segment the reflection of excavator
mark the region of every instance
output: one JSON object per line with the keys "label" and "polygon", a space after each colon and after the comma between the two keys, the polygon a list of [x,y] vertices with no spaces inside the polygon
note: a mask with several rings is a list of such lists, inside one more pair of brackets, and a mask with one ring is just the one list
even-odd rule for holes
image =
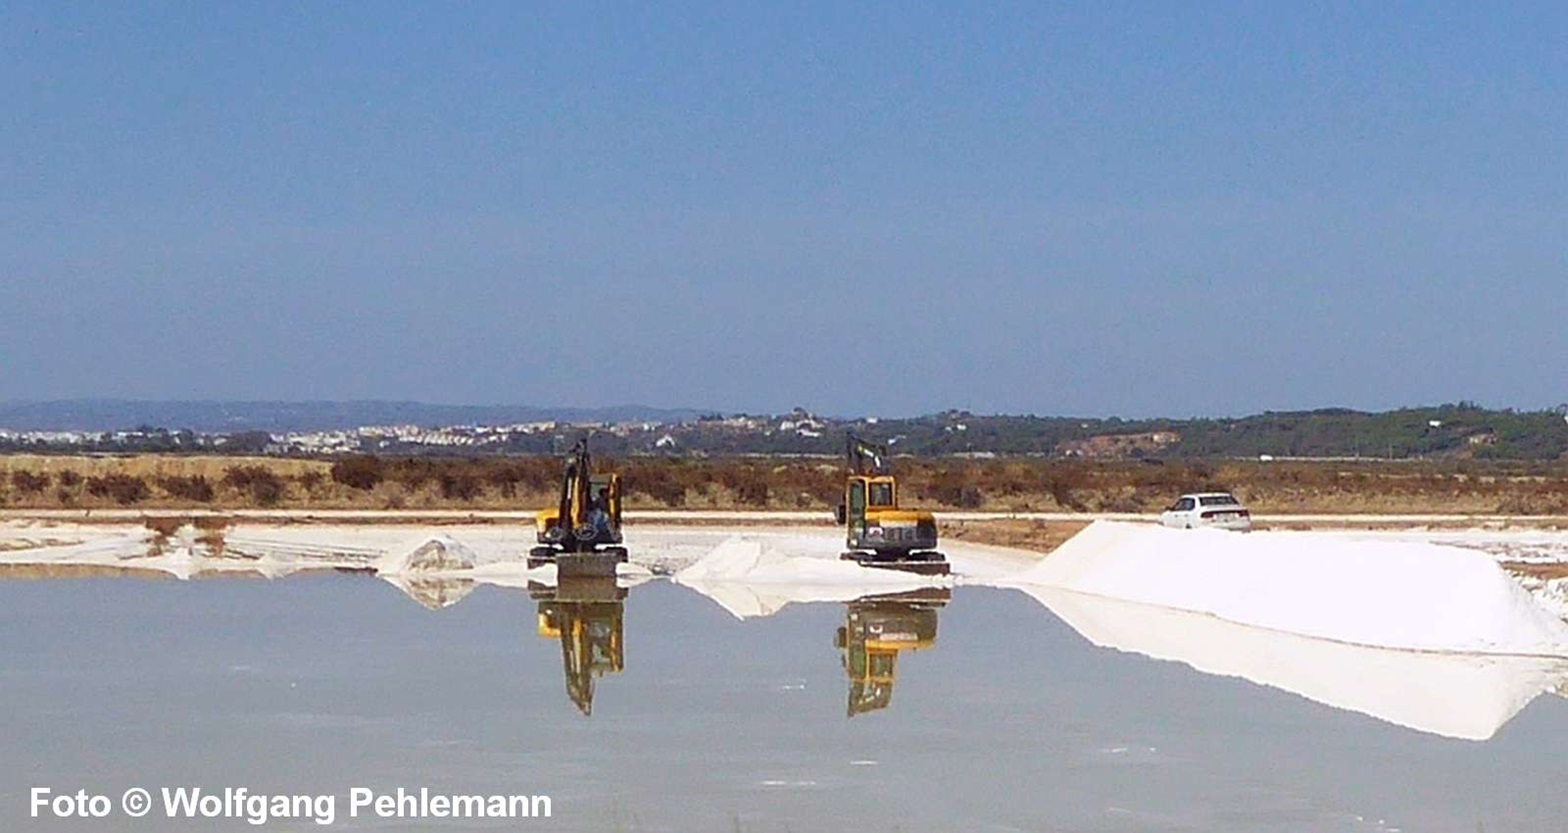
{"label": "reflection of excavator", "polygon": [[530,582],[530,595],[538,601],[538,635],[543,638],[560,639],[567,694],[584,716],[591,715],[596,678],[622,671],[624,666],[623,627],[624,600],[628,591],[617,585],[614,577],[585,577],[562,580],[556,588]]}
{"label": "reflection of excavator", "polygon": [[621,488],[619,475],[614,473],[594,474],[586,438],[575,444],[564,468],[557,506],[538,511],[536,518],[537,545],[529,552],[528,563],[531,568],[554,562],[562,569],[562,574],[593,575],[615,575],[615,564],[627,561],[621,530]]}
{"label": "reflection of excavator", "polygon": [[885,708],[889,705],[896,673],[896,662],[900,652],[918,650],[931,646],[936,638],[938,609],[946,605],[952,592],[944,588],[929,588],[905,593],[866,597],[846,604],[846,625],[837,630],[833,644],[843,651],[843,664],[849,679],[847,717]]}
{"label": "reflection of excavator", "polygon": [[928,511],[899,508],[898,483],[886,466],[887,449],[869,444],[852,433],[846,439],[847,475],[844,501],[837,507],[836,522],[845,525],[848,550],[840,557],[867,566],[889,568],[927,575],[947,575],[951,571],[945,557],[935,550],[938,538],[935,517]]}

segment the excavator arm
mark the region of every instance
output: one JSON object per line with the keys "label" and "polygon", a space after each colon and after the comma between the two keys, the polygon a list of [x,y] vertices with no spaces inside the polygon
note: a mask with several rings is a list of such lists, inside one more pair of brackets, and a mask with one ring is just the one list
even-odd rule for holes
{"label": "excavator arm", "polygon": [[850,472],[857,475],[882,475],[888,472],[886,461],[888,453],[885,447],[872,444],[849,432],[846,436],[846,460]]}
{"label": "excavator arm", "polygon": [[[564,463],[556,506],[538,511],[535,520],[538,546],[529,551],[529,566],[534,567],[553,562],[565,570],[560,558],[573,555],[573,569],[580,567],[595,574],[613,575],[615,563],[625,563],[627,556],[622,545],[619,476],[613,472],[594,474],[587,438],[583,438],[574,444]],[[602,552],[607,558],[595,560],[581,557]]]}
{"label": "excavator arm", "polygon": [[592,470],[586,438],[578,440],[567,459],[562,480],[558,507],[557,522],[562,528],[563,535],[572,533],[583,521],[584,508],[588,500],[588,477]]}

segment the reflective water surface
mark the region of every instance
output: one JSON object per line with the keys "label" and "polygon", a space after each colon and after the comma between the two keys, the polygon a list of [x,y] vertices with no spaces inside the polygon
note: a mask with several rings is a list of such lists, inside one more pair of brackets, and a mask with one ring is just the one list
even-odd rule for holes
{"label": "reflective water surface", "polygon": [[[424,786],[456,793],[545,793],[553,798],[552,818],[510,822],[338,820],[332,829],[638,831],[1088,831],[1565,830],[1568,702],[1550,692],[1568,673],[1552,664],[1381,654],[1243,629],[1215,634],[1193,617],[1086,597],[1033,598],[1018,591],[960,587],[829,603],[789,603],[770,616],[740,620],[709,598],[668,582],[503,588],[452,582],[390,584],[367,576],[327,573],[276,580],[65,579],[0,582],[0,698],[0,830],[254,829],[241,822],[37,822],[26,817],[30,785],[115,792],[133,785],[247,786],[254,791],[346,794],[351,786]],[[323,830],[309,822],[273,822],[265,830]]]}

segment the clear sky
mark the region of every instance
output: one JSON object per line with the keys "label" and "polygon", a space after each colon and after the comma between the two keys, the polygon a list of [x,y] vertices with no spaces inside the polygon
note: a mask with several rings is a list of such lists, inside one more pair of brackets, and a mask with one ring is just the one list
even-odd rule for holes
{"label": "clear sky", "polygon": [[9,3],[0,6],[0,400],[99,397],[167,399],[410,399],[445,403],[597,406],[624,403],[726,410],[905,415],[955,408],[1012,413],[1190,417],[1333,406],[1375,409],[1467,399],[1497,407],[1546,408],[1568,397],[1568,4],[1548,3],[882,3]]}

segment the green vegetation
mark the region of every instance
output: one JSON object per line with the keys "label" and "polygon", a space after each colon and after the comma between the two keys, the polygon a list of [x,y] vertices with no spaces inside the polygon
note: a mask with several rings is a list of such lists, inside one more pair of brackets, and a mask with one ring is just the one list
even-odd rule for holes
{"label": "green vegetation", "polygon": [[[1139,420],[977,416],[961,412],[915,420],[885,421],[865,429],[865,433],[884,442],[898,438],[895,449],[920,456],[981,452],[1050,456],[1102,456],[1193,460],[1255,458],[1260,456],[1317,458],[1550,460],[1568,457],[1568,423],[1560,411],[1521,412],[1488,410],[1469,403],[1375,413],[1333,409],[1298,412],[1272,412],[1239,418],[1174,420],[1170,419]],[[1110,438],[1143,441],[1111,443]]]}
{"label": "green vegetation", "polygon": [[1408,409],[1372,414],[1341,410],[1265,414],[1238,420],[1194,420],[1179,425],[1182,440],[1171,452],[1184,457],[1253,456],[1411,458],[1472,457],[1478,459],[1554,459],[1568,454],[1568,422],[1556,412],[1489,411],[1467,403],[1430,408]]}

